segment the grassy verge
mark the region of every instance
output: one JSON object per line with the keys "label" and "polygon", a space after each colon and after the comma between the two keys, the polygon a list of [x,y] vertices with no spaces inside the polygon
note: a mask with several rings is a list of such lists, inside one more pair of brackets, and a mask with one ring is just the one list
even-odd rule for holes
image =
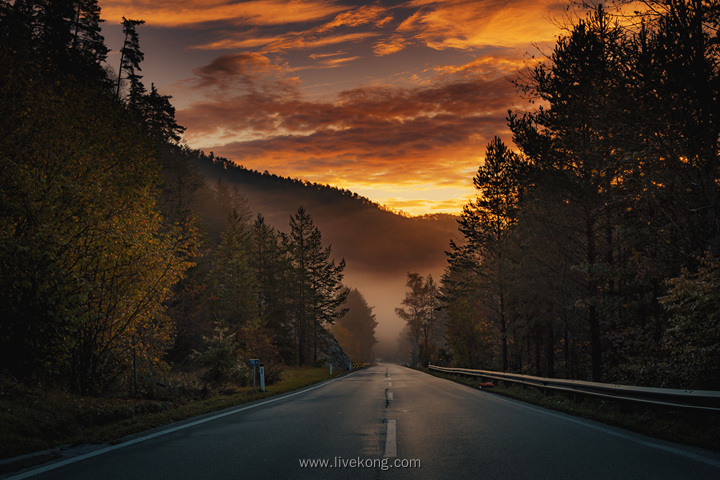
{"label": "grassy verge", "polygon": [[224,389],[220,392],[176,395],[171,399],[133,399],[80,397],[53,391],[25,391],[0,395],[0,458],[7,458],[64,445],[89,444],[112,442],[129,435],[184,419],[298,389],[331,378],[328,368],[311,368],[285,367],[281,381],[267,387],[264,393],[254,391],[252,387]]}
{"label": "grassy verge", "polygon": [[[502,383],[485,391],[507,397],[611,425],[664,440],[720,451],[720,412],[693,411],[594,398],[557,392],[547,395],[538,389],[530,387],[525,388],[517,384]],[[477,388],[478,380],[471,377],[447,374],[423,368],[426,373]]]}

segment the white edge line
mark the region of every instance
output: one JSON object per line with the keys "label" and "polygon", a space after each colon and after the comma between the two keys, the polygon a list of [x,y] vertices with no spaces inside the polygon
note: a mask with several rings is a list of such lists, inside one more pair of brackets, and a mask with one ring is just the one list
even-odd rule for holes
{"label": "white edge line", "polygon": [[[642,434],[621,431],[620,427],[613,427],[595,423],[594,421],[555,411],[539,406],[528,404],[518,400],[512,399],[499,395],[493,395],[489,393],[478,390],[478,393],[500,401],[504,401],[525,409],[562,419],[580,425],[590,428],[653,448],[659,449],[710,465],[714,467],[720,468],[720,461],[680,448],[663,444],[664,440],[648,438],[644,439]],[[689,446],[686,448],[699,448]]]}
{"label": "white edge line", "polygon": [[336,381],[341,380],[355,374],[360,370],[342,376],[290,393],[272,397],[263,401],[240,407],[198,420],[162,430],[154,433],[104,448],[99,449],[88,453],[47,465],[13,476],[5,477],[4,480],[20,480],[31,477],[74,463],[81,461],[116,450],[162,436],[171,433],[198,425],[254,408],[302,394],[327,385]]}

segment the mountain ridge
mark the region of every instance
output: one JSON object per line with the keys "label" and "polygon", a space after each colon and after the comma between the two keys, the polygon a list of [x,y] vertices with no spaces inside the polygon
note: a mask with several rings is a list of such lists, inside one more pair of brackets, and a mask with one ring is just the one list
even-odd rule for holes
{"label": "mountain ridge", "polygon": [[391,210],[356,193],[328,185],[323,185],[245,168],[222,157],[200,154],[194,162],[198,171],[211,185],[221,181],[238,188],[239,192],[247,199],[247,206],[254,215],[260,214],[279,231],[287,231],[290,216],[301,206],[309,213],[322,233],[325,244],[330,244],[336,257],[345,257],[349,269],[356,269],[365,273],[381,273],[435,270],[446,262],[444,252],[457,232],[457,217],[449,214],[430,214],[419,216],[407,216]]}

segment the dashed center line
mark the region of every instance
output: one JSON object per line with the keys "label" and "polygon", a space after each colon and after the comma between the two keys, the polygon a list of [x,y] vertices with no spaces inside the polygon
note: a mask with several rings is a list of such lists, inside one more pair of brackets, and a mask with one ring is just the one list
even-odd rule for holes
{"label": "dashed center line", "polygon": [[[384,457],[397,457],[397,429],[396,420],[392,419],[387,419],[387,426],[385,450]],[[385,407],[387,408],[394,397],[392,392],[388,389],[392,386],[389,369],[386,369],[387,388],[385,390]]]}
{"label": "dashed center line", "polygon": [[396,420],[392,419],[387,421],[387,430],[385,450],[385,457],[397,457],[397,433]]}

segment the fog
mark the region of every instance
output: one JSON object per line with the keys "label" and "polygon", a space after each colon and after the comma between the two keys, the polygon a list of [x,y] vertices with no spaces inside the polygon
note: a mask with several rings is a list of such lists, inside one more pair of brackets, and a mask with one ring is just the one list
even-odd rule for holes
{"label": "fog", "polygon": [[407,272],[413,272],[425,276],[429,274],[439,283],[446,264],[445,252],[451,239],[458,240],[457,219],[449,214],[424,217],[405,217],[386,210],[366,199],[330,187],[305,184],[301,182],[247,170],[233,165],[223,167],[207,162],[198,164],[200,172],[208,179],[211,186],[221,179],[231,185],[236,185],[247,200],[247,205],[252,215],[262,214],[268,223],[281,232],[288,232],[290,219],[302,205],[321,232],[324,246],[332,246],[332,256],[336,262],[346,259],[343,284],[359,290],[373,309],[377,322],[376,336],[379,342],[375,351],[389,355],[397,350],[397,339],[405,323],[395,314],[395,308],[400,307],[405,294]]}
{"label": "fog", "polygon": [[[382,356],[395,355],[397,348],[397,341],[400,333],[405,324],[395,313],[395,308],[400,307],[406,291],[405,286],[407,271],[402,272],[382,273],[363,272],[359,270],[354,270],[350,264],[346,270],[344,283],[350,287],[357,288],[364,296],[368,304],[372,307],[378,323],[376,330],[376,337],[378,341],[375,350],[376,356]],[[408,268],[409,271],[416,272],[424,275],[431,274],[438,282],[443,272],[443,265],[437,265],[432,271],[423,271]]]}

